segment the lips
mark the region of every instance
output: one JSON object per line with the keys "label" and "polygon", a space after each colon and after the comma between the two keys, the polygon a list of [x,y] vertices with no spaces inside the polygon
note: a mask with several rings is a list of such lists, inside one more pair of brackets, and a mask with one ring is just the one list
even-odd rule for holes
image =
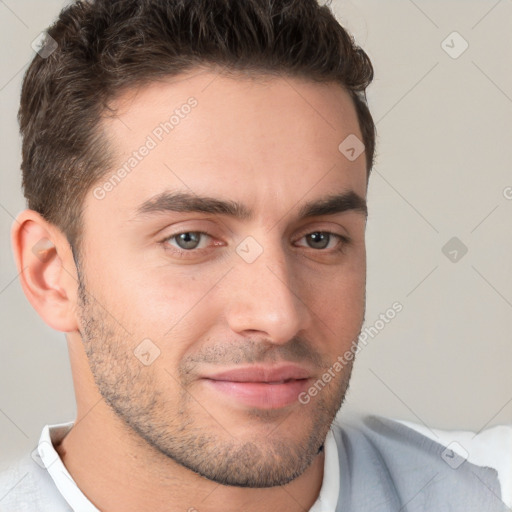
{"label": "lips", "polygon": [[262,409],[278,409],[297,403],[298,395],[308,387],[312,374],[305,368],[295,365],[283,365],[278,367],[268,367],[256,366],[232,369],[216,373],[203,377],[203,382],[219,396],[229,398],[231,403],[235,401],[238,405]]}
{"label": "lips", "polygon": [[288,365],[279,367],[251,367],[239,368],[218,373],[204,377],[213,380],[220,381],[243,382],[276,383],[281,383],[286,381],[306,379],[310,377],[310,372],[303,368],[295,365]]}

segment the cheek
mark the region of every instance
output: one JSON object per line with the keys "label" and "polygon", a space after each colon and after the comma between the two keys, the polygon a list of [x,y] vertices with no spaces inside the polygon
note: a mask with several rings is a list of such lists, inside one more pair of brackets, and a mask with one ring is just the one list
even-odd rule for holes
{"label": "cheek", "polygon": [[119,266],[96,278],[97,282],[102,282],[107,295],[105,300],[113,310],[109,312],[137,339],[148,338],[161,341],[163,346],[165,341],[172,340],[174,350],[180,352],[180,344],[185,351],[187,344],[198,338],[203,330],[207,330],[213,318],[218,315],[215,310],[212,291],[222,274],[212,268],[203,270],[193,266],[187,266],[185,270],[176,266],[164,266],[148,268],[135,268],[125,265],[122,272],[118,272]]}
{"label": "cheek", "polygon": [[322,331],[325,339],[333,340],[332,343],[339,347],[340,343],[349,344],[356,338],[360,331],[364,319],[366,290],[366,267],[364,258],[360,258],[349,263],[345,266],[339,267],[339,271],[325,275],[314,275],[307,273],[303,275],[301,298],[314,313],[313,317],[318,331]]}
{"label": "cheek", "polygon": [[365,289],[363,280],[352,276],[348,278],[333,279],[323,290],[315,290],[307,302],[315,313],[323,320],[332,331],[337,332],[345,332],[360,324],[364,313]]}

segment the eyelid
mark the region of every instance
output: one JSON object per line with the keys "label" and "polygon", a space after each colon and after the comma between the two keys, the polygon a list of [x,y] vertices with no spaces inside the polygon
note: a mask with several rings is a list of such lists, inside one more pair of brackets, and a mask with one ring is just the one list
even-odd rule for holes
{"label": "eyelid", "polygon": [[[299,231],[299,236],[295,239],[300,239],[306,235],[319,232],[325,233],[329,233],[336,236],[349,240],[350,238],[346,229],[336,223],[335,228],[332,223],[327,225],[319,225],[312,228],[308,226],[300,230]],[[341,233],[341,230],[345,231],[345,234]]]}

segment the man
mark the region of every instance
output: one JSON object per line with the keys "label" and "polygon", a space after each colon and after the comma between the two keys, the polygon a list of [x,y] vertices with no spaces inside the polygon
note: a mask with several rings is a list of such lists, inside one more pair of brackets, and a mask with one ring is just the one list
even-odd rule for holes
{"label": "man", "polygon": [[374,74],[369,59],[329,12],[312,0],[99,0],[73,3],[62,12],[24,78],[19,117],[23,140],[23,183],[28,206],[13,225],[12,240],[23,290],[44,321],[67,336],[77,402],[77,421],[45,427],[36,455],[2,477],[2,510],[199,511],[291,511],[506,510],[496,470],[466,462],[456,472],[441,459],[444,447],[398,423],[373,417],[357,427],[332,425],[347,390],[365,309],[367,186],[374,155],[375,129],[363,95]]}

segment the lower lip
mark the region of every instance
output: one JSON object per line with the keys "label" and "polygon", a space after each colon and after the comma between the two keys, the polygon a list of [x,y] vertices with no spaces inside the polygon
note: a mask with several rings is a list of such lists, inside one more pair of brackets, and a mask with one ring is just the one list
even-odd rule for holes
{"label": "lower lip", "polygon": [[270,384],[258,382],[241,382],[205,379],[205,381],[215,390],[231,397],[247,406],[263,409],[277,409],[282,408],[297,402],[299,394],[307,389],[309,383],[309,379],[292,380],[287,382],[282,383]]}

